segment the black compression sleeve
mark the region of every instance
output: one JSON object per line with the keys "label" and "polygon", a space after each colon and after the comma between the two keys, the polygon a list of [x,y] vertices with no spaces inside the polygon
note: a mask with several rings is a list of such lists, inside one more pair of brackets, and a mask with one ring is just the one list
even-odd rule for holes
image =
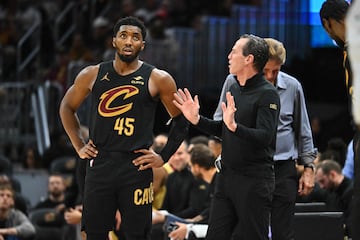
{"label": "black compression sleeve", "polygon": [[200,116],[200,119],[198,123],[195,127],[201,131],[211,135],[217,136],[217,137],[221,138],[222,130],[222,121],[217,120],[213,120],[205,117],[204,116]]}
{"label": "black compression sleeve", "polygon": [[180,115],[173,118],[171,124],[171,129],[170,129],[167,142],[160,154],[164,162],[167,162],[172,155],[173,155],[184,140],[187,137],[189,128],[189,123],[181,113]]}

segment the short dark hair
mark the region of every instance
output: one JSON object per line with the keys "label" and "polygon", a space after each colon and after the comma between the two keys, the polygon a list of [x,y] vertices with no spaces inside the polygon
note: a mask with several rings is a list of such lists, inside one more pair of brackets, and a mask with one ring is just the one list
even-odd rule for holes
{"label": "short dark hair", "polygon": [[209,138],[207,136],[203,135],[198,135],[193,137],[192,137],[189,142],[189,144],[199,144],[201,143],[207,145],[209,140]]}
{"label": "short dark hair", "polygon": [[138,18],[131,16],[127,16],[129,17],[125,17],[118,20],[114,26],[113,31],[113,36],[117,36],[116,35],[122,25],[129,25],[139,27],[141,30],[141,32],[143,40],[145,40],[146,36],[146,28],[143,22]]}
{"label": "short dark hair", "polygon": [[347,11],[348,10],[350,5],[347,1],[343,0],[326,0],[322,5],[320,11],[320,18],[322,25],[324,25],[323,20],[323,19],[327,19],[328,20],[331,18],[339,22],[345,19]]}
{"label": "short dark hair", "polygon": [[324,174],[327,175],[333,170],[339,174],[342,174],[342,170],[340,164],[337,162],[333,160],[324,160],[315,168],[320,169],[321,169]]}
{"label": "short dark hair", "polygon": [[244,38],[249,39],[248,41],[243,48],[243,56],[247,56],[251,54],[254,56],[254,66],[258,72],[263,72],[263,69],[269,58],[269,49],[268,45],[264,39],[260,37],[250,34],[244,34],[239,38]]}
{"label": "short dark hair", "polygon": [[191,150],[190,155],[191,153],[191,160],[190,160],[192,165],[197,164],[201,167],[206,169],[207,170],[208,170],[215,167],[214,163],[215,159],[213,153],[208,146],[200,143],[198,144],[194,144],[194,145]]}

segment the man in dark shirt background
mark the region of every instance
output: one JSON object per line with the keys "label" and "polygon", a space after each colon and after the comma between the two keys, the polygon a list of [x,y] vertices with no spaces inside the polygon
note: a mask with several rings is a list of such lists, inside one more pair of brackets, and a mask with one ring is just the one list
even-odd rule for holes
{"label": "man in dark shirt background", "polygon": [[342,174],[341,170],[341,166],[336,161],[332,160],[324,160],[317,166],[316,173],[316,179],[322,189],[328,191],[334,195],[334,206],[336,211],[343,211],[344,215],[345,232],[346,236],[351,237],[351,221],[349,218],[351,210],[351,204],[353,192],[353,181]]}

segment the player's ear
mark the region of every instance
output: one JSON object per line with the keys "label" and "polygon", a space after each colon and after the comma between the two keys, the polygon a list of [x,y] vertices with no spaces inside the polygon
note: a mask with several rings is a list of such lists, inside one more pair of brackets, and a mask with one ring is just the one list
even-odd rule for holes
{"label": "player's ear", "polygon": [[145,41],[143,41],[142,44],[141,51],[143,51],[145,47]]}
{"label": "player's ear", "polygon": [[115,49],[116,48],[115,39],[113,36],[112,45]]}
{"label": "player's ear", "polygon": [[322,22],[324,27],[327,32],[329,32],[329,31],[331,28],[331,24],[329,20],[324,18],[323,17]]}

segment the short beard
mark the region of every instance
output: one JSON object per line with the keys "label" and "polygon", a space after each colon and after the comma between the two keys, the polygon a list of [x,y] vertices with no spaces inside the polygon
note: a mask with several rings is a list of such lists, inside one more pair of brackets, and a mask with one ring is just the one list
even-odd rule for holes
{"label": "short beard", "polygon": [[134,55],[125,55],[118,53],[117,54],[120,59],[124,62],[129,63],[133,62],[139,55],[140,51],[136,51]]}
{"label": "short beard", "polygon": [[51,195],[55,198],[57,199],[58,198],[62,195],[62,192],[58,191],[54,191],[56,192],[52,192]]}

